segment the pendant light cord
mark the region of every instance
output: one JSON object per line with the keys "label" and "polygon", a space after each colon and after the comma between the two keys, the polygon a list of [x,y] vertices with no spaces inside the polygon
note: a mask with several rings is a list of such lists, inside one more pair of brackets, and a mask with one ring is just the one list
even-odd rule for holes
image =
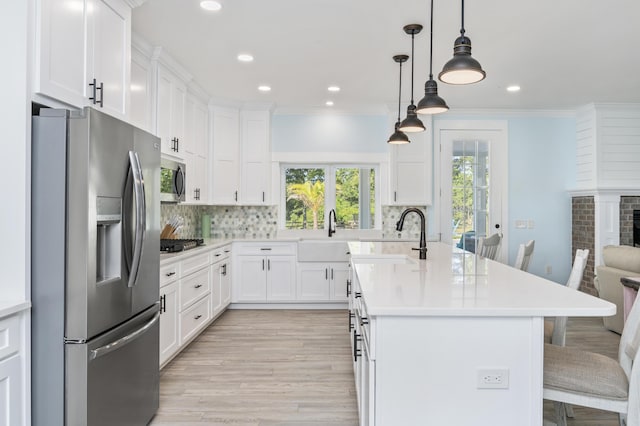
{"label": "pendant light cord", "polygon": [[461,0],[462,7],[461,10],[461,34],[464,38],[465,31],[464,26],[464,0]]}
{"label": "pendant light cord", "polygon": [[430,70],[429,79],[431,80],[433,79],[432,68],[433,45],[433,0],[431,0],[431,11],[430,16],[431,20],[430,23]]}
{"label": "pendant light cord", "polygon": [[397,122],[400,123],[401,121],[401,95],[402,67],[402,62],[399,62],[399,88],[398,107],[398,118]]}
{"label": "pendant light cord", "polygon": [[412,32],[412,44],[411,63],[411,67],[412,65],[411,72],[411,105],[413,105],[414,104],[413,91],[414,69],[414,40],[415,34],[416,33]]}

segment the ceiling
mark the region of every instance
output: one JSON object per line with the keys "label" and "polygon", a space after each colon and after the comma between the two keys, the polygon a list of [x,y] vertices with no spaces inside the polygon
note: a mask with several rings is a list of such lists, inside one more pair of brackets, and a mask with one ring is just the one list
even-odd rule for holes
{"label": "ceiling", "polygon": [[[429,29],[429,2],[425,0],[401,0],[397,2],[373,0],[219,0],[223,7],[218,13],[206,12],[199,7],[200,0],[149,0],[133,11],[133,31],[154,46],[160,46],[191,73],[195,81],[215,99],[242,104],[271,104],[282,110],[330,109],[324,105],[327,100],[335,101],[333,109],[366,112],[381,108],[396,110],[398,90],[398,66],[392,59],[392,55],[411,52],[411,39],[402,29],[405,24],[418,23],[425,27],[415,40],[415,104],[422,98],[424,82],[428,79]],[[469,86],[452,86],[439,82],[439,93],[453,110],[483,108],[512,109],[570,109],[592,102],[640,102],[640,56],[637,52],[634,30],[640,16],[640,0],[597,1],[593,0],[541,0],[535,1],[486,0],[465,2],[465,33],[472,40],[473,54],[488,75],[484,81]],[[436,76],[452,55],[453,43],[460,31],[460,2],[439,0],[434,3],[434,72]],[[403,68],[403,108],[410,99],[410,61]],[[246,51],[256,58],[252,63],[241,63],[235,58]],[[504,89],[511,84],[521,85],[521,92],[509,93]],[[327,86],[336,84],[342,89],[338,94],[328,93]],[[256,89],[261,84],[272,86],[271,92],[263,93]]]}

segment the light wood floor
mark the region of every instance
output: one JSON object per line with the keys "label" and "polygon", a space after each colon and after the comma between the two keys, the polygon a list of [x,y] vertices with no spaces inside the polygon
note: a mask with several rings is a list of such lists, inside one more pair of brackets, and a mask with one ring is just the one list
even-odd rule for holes
{"label": "light wood floor", "polygon": [[[228,310],[167,366],[161,371],[160,408],[151,424],[155,426],[168,425],[303,426],[338,426],[357,425],[357,412],[349,336],[346,330],[346,311],[270,310]],[[571,319],[568,324],[567,344],[616,357],[619,336],[604,329],[600,319]],[[617,426],[617,415],[606,412],[575,407],[575,417],[567,422],[574,426]],[[552,404],[545,402],[545,416],[552,419]]]}

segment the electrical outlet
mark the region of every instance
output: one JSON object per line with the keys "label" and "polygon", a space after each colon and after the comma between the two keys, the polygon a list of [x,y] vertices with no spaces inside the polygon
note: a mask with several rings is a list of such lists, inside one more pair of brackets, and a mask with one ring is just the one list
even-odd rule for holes
{"label": "electrical outlet", "polygon": [[477,389],[509,389],[509,369],[477,369]]}
{"label": "electrical outlet", "polygon": [[551,265],[547,265],[545,269],[545,271],[547,275],[551,275],[552,273],[552,267]]}
{"label": "electrical outlet", "polygon": [[526,229],[527,227],[527,222],[524,220],[516,220],[515,223],[515,228],[518,229]]}

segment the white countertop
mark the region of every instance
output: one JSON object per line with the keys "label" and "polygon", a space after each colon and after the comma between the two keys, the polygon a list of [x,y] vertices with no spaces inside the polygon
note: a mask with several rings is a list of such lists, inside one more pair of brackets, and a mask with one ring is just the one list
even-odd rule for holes
{"label": "white countertop", "polygon": [[[428,243],[427,260],[418,260],[418,252],[410,250],[418,243],[380,242],[359,242],[349,242],[350,249],[366,306],[369,315],[440,316],[607,316],[615,314],[616,306],[608,302],[501,263],[483,258],[443,243]],[[405,255],[415,260],[414,264],[364,263],[367,257],[384,257],[390,255]]]}
{"label": "white countertop", "polygon": [[31,306],[31,302],[27,301],[16,301],[0,300],[0,318],[6,317],[21,311],[29,309]]}

